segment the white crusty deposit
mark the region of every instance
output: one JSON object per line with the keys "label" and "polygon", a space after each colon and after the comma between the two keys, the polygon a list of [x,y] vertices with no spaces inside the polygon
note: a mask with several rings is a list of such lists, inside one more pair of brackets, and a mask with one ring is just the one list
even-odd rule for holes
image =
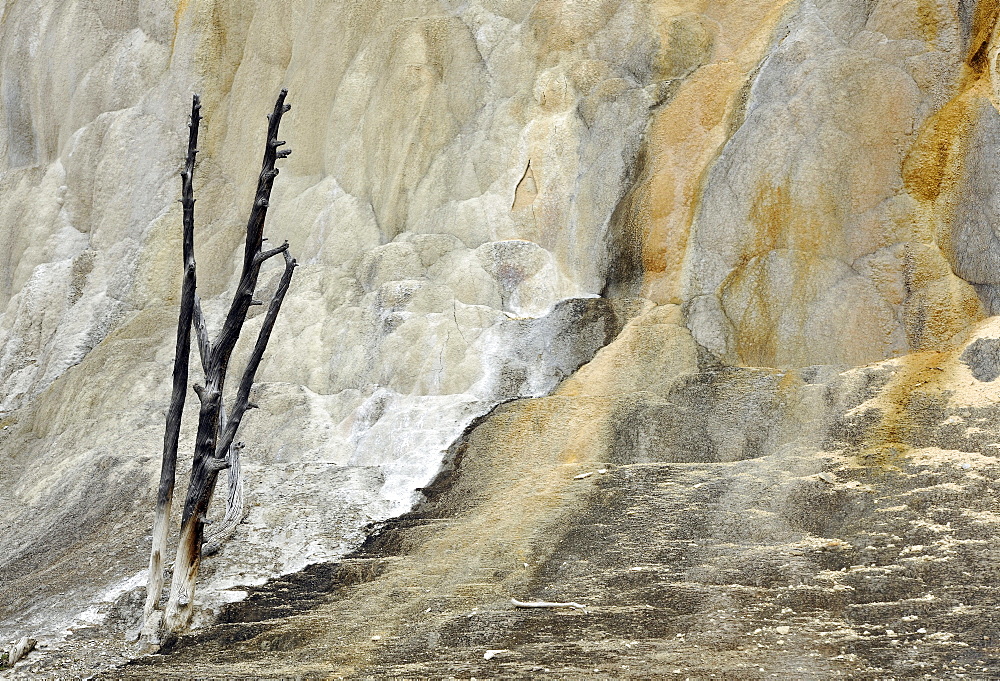
{"label": "white crusty deposit", "polygon": [[[641,3],[254,2],[90,3],[66,1],[6,4],[0,26],[0,299],[0,584],[0,639],[21,631],[54,636],[145,561],[171,366],[180,274],[179,178],[190,95],[200,91],[204,101],[201,152],[195,178],[199,288],[211,326],[218,324],[234,286],[241,231],[259,164],[265,116],[279,87],[287,87],[293,108],[281,130],[294,154],[280,166],[266,233],[274,241],[288,239],[300,264],[259,376],[258,411],[248,416],[242,434],[250,516],[232,541],[204,567],[206,603],[222,601],[218,588],[255,582],[347,551],[358,543],[365,523],[405,512],[437,472],[445,452],[471,421],[505,399],[546,394],[614,335],[614,313],[598,296],[604,283],[606,229],[625,186],[657,89],[648,65],[659,44]],[[195,408],[189,399],[181,445],[181,475],[192,444]],[[72,577],[52,565],[61,559],[77,565]],[[263,298],[277,275],[262,273]]]}

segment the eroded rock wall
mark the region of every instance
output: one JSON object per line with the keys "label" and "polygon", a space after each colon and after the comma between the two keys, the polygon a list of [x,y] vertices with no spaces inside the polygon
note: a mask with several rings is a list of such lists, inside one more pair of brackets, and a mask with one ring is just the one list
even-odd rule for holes
{"label": "eroded rock wall", "polygon": [[[251,516],[205,571],[203,622],[250,584],[342,554],[362,541],[364,525],[408,510],[468,426],[505,400],[532,398],[482,421],[483,462],[528,472],[534,456],[552,465],[547,496],[505,494],[474,526],[488,533],[506,504],[518,503],[533,551],[549,556],[546,538],[573,519],[574,494],[563,499],[559,466],[588,462],[619,466],[716,464],[763,458],[772,477],[786,464],[813,473],[836,451],[852,466],[884,466],[925,447],[929,424],[996,400],[991,380],[962,393],[968,375],[950,367],[982,320],[999,309],[994,134],[998,127],[996,8],[993,2],[762,0],[252,2],[182,0],[166,7],[132,1],[105,7],[69,1],[7,4],[0,28],[3,162],[0,227],[9,246],[0,256],[0,447],[2,626],[28,634],[98,620],[143,567],[172,349],[180,244],[177,178],[190,93],[203,92],[205,119],[197,185],[199,283],[211,326],[220,319],[233,287],[243,217],[256,175],[263,118],[278,87],[289,87],[292,106],[282,135],[295,151],[277,180],[267,235],[289,240],[300,264],[261,374],[255,411],[244,426]],[[496,545],[516,552],[521,532],[498,526]],[[485,471],[482,495],[512,479]],[[926,404],[912,397],[933,378],[934,394]],[[703,475],[739,475],[750,469],[731,465]],[[275,272],[263,273],[263,294],[275,284]],[[860,388],[870,374],[893,380]],[[190,451],[192,409],[181,450]],[[790,531],[823,537],[820,525]]]}
{"label": "eroded rock wall", "polygon": [[[784,367],[817,364],[862,364],[914,350],[950,347],[967,326],[992,310],[988,206],[995,191],[983,173],[991,122],[996,116],[993,78],[988,56],[996,9],[986,2],[959,9],[939,3],[845,3],[801,2],[787,8],[751,78],[733,84],[727,125],[733,131],[703,172],[698,194],[680,207],[691,217],[678,231],[684,245],[682,266],[661,273],[647,268],[641,289],[658,300],[683,299],[696,340],[728,363]],[[670,231],[670,219],[650,222]],[[643,249],[666,249],[660,239]]]}
{"label": "eroded rock wall", "polygon": [[[196,179],[198,283],[212,330],[236,284],[234,266],[259,160],[264,116],[279,87],[288,87],[293,108],[282,133],[294,150],[276,185],[267,234],[274,240],[289,239],[300,266],[259,379],[260,411],[247,424],[248,541],[234,542],[206,572],[205,596],[339,554],[359,542],[364,524],[406,511],[440,465],[444,452],[472,420],[503,400],[547,393],[616,334],[621,322],[612,306],[598,297],[604,282],[607,227],[634,165],[648,116],[662,87],[651,65],[663,51],[657,27],[643,3],[207,2],[90,4],[70,2],[7,4],[1,27],[3,233],[0,404],[3,427],[3,616],[13,629],[61,631],[107,590],[130,588],[143,562],[172,353],[179,268],[178,180],[190,93],[202,92],[205,117]],[[190,452],[195,411],[189,404],[180,451]],[[262,275],[262,296],[277,282],[272,270]],[[63,560],[83,564],[75,575],[64,574]]]}

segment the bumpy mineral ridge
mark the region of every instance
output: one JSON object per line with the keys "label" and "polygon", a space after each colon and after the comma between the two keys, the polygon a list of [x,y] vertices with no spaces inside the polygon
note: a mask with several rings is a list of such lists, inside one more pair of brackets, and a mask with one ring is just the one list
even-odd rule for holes
{"label": "bumpy mineral ridge", "polygon": [[[0,644],[30,635],[40,645],[6,676],[119,678],[256,676],[662,678],[987,678],[999,675],[1000,439],[1000,93],[998,4],[984,0],[295,0],[27,1],[5,3],[0,21],[0,427]],[[217,328],[229,295],[258,164],[264,114],[282,86],[293,104],[282,135],[295,150],[276,182],[267,234],[290,241],[300,262],[242,431],[249,517],[201,570],[195,629],[151,656],[125,639],[140,615],[180,283],[179,171],[191,92],[203,94],[202,153],[196,178],[199,285],[210,327]],[[180,460],[189,462],[196,405],[189,399]],[[581,603],[581,608],[518,608],[509,600]],[[263,294],[277,285],[278,269],[263,270]]]}

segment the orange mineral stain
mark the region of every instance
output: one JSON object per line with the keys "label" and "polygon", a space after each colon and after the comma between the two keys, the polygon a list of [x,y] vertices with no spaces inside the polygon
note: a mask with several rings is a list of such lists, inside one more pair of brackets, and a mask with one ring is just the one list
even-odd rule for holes
{"label": "orange mineral stain", "polygon": [[897,372],[878,396],[870,403],[870,407],[878,410],[878,419],[865,435],[865,446],[856,453],[857,463],[868,468],[893,469],[912,449],[922,447],[925,429],[937,422],[941,410],[946,406],[950,394],[946,387],[952,381],[950,367],[953,363],[952,352],[923,352],[909,354],[899,359]]}
{"label": "orange mineral stain", "polygon": [[[616,230],[633,251],[636,263],[641,269],[639,294],[659,304],[681,302],[682,265],[705,174],[735,127],[731,124],[741,108],[743,91],[751,72],[770,45],[772,31],[788,0],[758,0],[737,2],[655,2],[651,6],[662,34],[660,43],[665,52],[692,46],[676,38],[678,23],[685,14],[699,13],[700,21],[685,20],[684,26],[714,26],[714,35],[704,36],[702,62],[683,78],[672,99],[654,111],[641,157],[636,181],[620,205],[614,219]],[[665,53],[660,61],[672,64],[680,62],[674,56]]]}
{"label": "orange mineral stain", "polygon": [[173,21],[174,25],[174,34],[171,40],[171,55],[173,52],[174,46],[179,29],[181,19],[183,15],[188,7],[190,0],[179,0],[175,12]]}

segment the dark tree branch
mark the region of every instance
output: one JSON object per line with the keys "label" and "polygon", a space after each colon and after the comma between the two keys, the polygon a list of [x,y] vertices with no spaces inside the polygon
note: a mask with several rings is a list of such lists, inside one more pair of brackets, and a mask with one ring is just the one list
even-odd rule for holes
{"label": "dark tree branch", "polygon": [[199,95],[193,95],[190,118],[188,146],[185,165],[181,173],[182,183],[182,254],[184,265],[179,316],[177,329],[171,399],[167,414],[149,570],[145,611],[147,619],[158,603],[163,585],[163,558],[166,548],[166,535],[175,484],[177,453],[181,420],[185,402],[189,369],[190,333],[195,308],[196,268],[194,252],[194,213],[193,178],[196,159],[201,107]]}
{"label": "dark tree branch", "polygon": [[278,157],[276,147],[283,143],[276,138],[282,117],[291,107],[284,102],[288,90],[283,89],[277,99],[273,112],[268,115],[269,123],[256,195],[248,221],[243,266],[240,282],[218,338],[212,347],[213,359],[211,369],[217,372],[220,391],[224,381],[230,359],[255,291],[262,259],[260,259],[264,225],[274,178],[278,174],[274,164]]}
{"label": "dark tree branch", "polygon": [[272,332],[279,311],[288,288],[297,263],[286,250],[282,251],[285,261],[285,268],[276,291],[271,301],[237,392],[229,419],[216,451],[216,458],[223,456],[233,442],[243,416],[250,407],[249,398],[255,376]]}
{"label": "dark tree branch", "polygon": [[222,458],[217,458],[211,459],[206,463],[206,467],[211,471],[216,473],[226,469],[230,466],[227,456]]}
{"label": "dark tree branch", "polygon": [[[270,258],[288,250],[289,246],[288,242],[286,240],[282,245],[276,248],[260,252],[255,255],[254,266],[258,266]],[[251,303],[253,302],[251,298]]]}
{"label": "dark tree branch", "polygon": [[211,346],[206,323],[201,305],[200,297],[195,293],[193,312],[193,321],[199,353],[203,370],[207,369],[210,363]]}

